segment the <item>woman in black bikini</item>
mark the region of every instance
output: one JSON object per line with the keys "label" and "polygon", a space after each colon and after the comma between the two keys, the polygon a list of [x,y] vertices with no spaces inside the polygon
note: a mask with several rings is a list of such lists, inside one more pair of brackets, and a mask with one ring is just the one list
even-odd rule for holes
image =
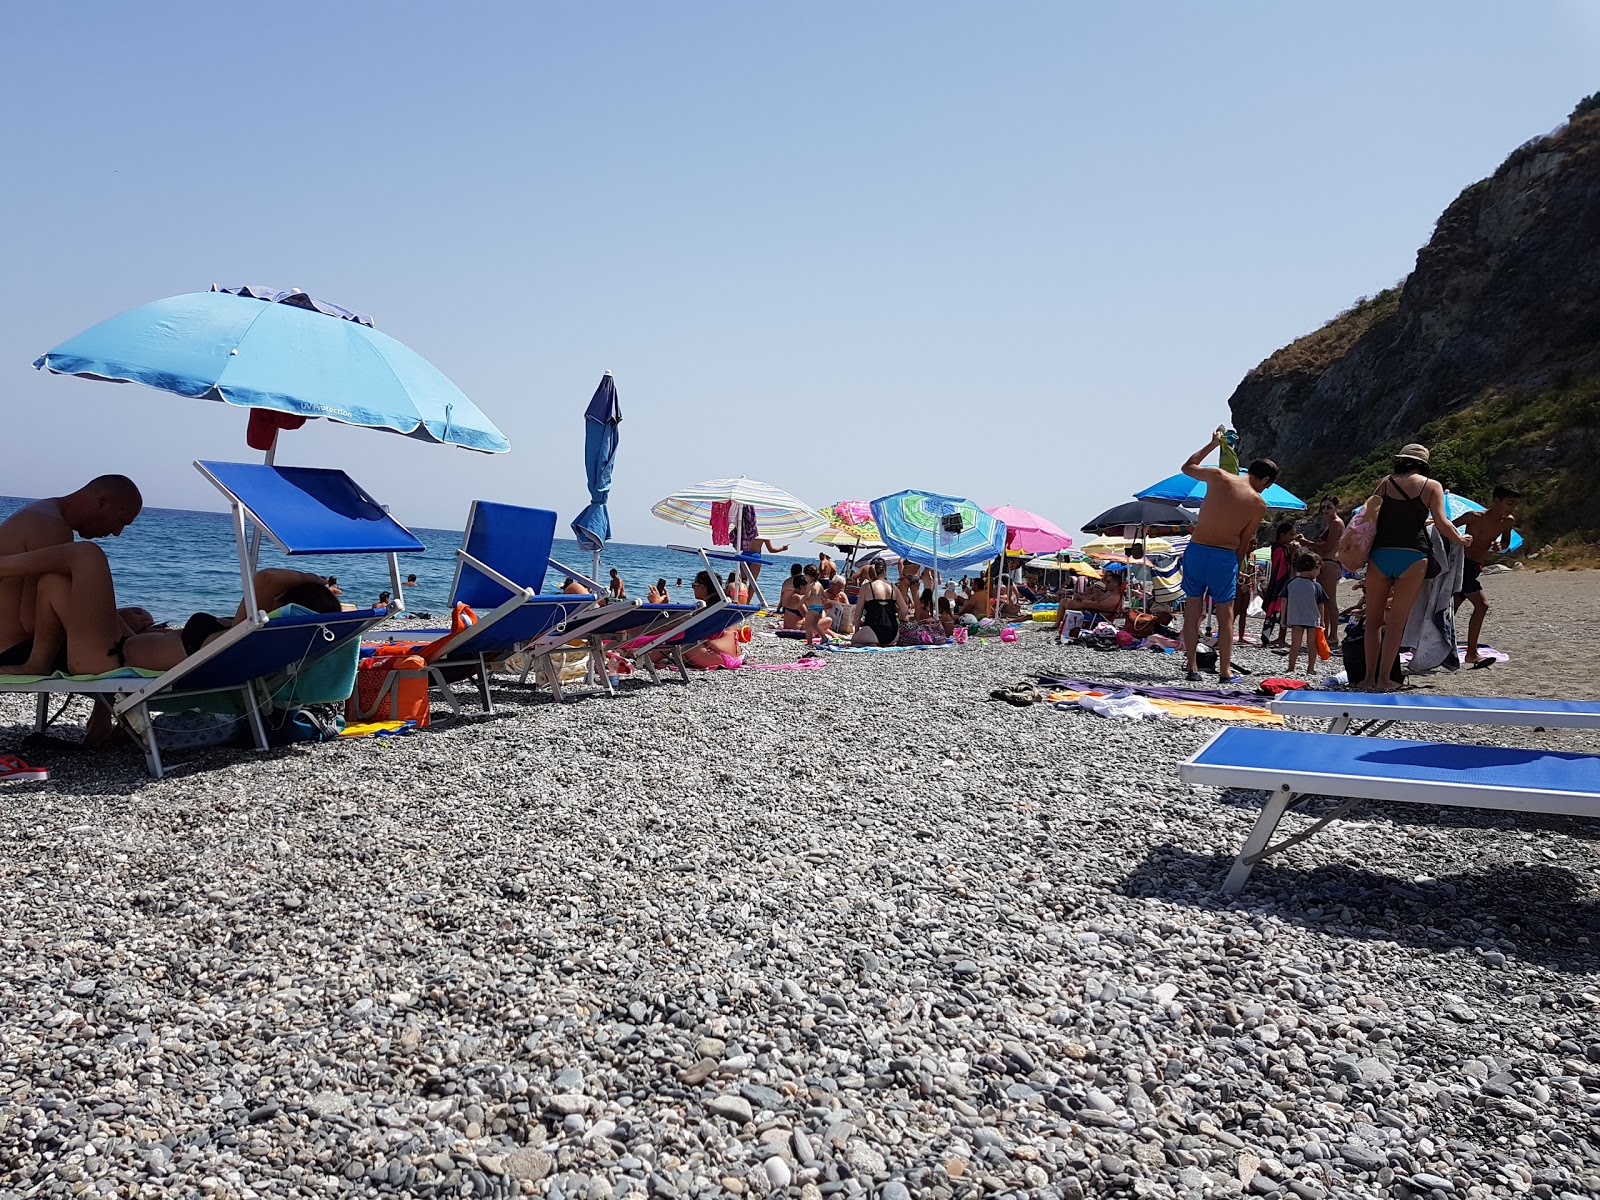
{"label": "woman in black bikini", "polygon": [[807,583],[802,565],[797,563],[791,565],[790,574],[780,589],[779,608],[782,620],[782,628],[787,630],[800,629],[804,623],[805,611],[802,600]]}
{"label": "woman in black bikini", "polygon": [[[1391,677],[1405,628],[1426,575],[1432,545],[1425,527],[1430,514],[1439,533],[1470,546],[1471,537],[1460,532],[1445,513],[1443,487],[1426,475],[1430,454],[1427,448],[1413,443],[1402,448],[1394,461],[1394,472],[1380,482],[1375,492],[1381,499],[1365,582],[1365,685],[1378,692],[1398,690]],[[1364,686],[1352,680],[1351,686]]]}
{"label": "woman in black bikini", "polygon": [[893,646],[897,641],[900,621],[909,615],[909,606],[901,589],[890,585],[886,578],[887,571],[884,562],[880,559],[872,562],[870,579],[860,587],[855,613],[856,631],[851,641],[855,645]]}
{"label": "woman in black bikini", "polygon": [[[209,613],[195,613],[181,629],[133,633],[118,613],[110,569],[103,551],[92,542],[80,541],[0,558],[0,577],[37,577],[33,649],[28,662],[0,669],[0,673],[49,674],[62,655],[71,674],[100,674],[126,666],[159,671],[173,667],[247,615],[244,600],[231,618],[219,618]],[[266,612],[291,602],[321,613],[338,613],[342,607],[321,576],[293,570],[267,569],[255,574],[255,603]]]}

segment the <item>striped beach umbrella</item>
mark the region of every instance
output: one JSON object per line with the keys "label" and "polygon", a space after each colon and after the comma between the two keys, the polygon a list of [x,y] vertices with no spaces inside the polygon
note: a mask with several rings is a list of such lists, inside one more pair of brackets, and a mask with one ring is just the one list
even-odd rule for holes
{"label": "striped beach umbrella", "polygon": [[811,537],[814,542],[848,549],[865,548],[878,548],[887,546],[873,518],[869,502],[848,499],[823,508],[820,513],[829,521],[828,527]]}
{"label": "striped beach umbrella", "polygon": [[731,527],[737,539],[740,526],[739,517],[745,509],[753,511],[760,535],[765,538],[804,538],[829,524],[827,518],[794,496],[768,484],[742,476],[736,478],[705,481],[674,492],[653,506],[651,512],[662,519],[695,528],[711,529],[713,504],[729,504],[732,511]]}
{"label": "striped beach umbrella", "polygon": [[871,505],[873,516],[886,544],[908,561],[940,571],[964,571],[989,562],[1004,552],[1007,527],[968,499],[910,490],[875,499]]}

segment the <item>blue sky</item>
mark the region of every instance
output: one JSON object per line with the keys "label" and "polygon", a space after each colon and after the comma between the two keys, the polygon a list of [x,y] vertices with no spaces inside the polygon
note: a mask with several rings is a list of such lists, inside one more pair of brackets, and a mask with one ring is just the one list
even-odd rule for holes
{"label": "blue sky", "polygon": [[344,466],[407,521],[458,527],[473,496],[553,508],[567,521],[583,503],[581,412],[603,369],[615,372],[625,414],[612,511],[618,537],[655,543],[678,536],[647,509],[676,485],[743,472],[822,504],[919,486],[1034,509],[1070,527],[1175,469],[1221,418],[1239,377],[1274,349],[1406,274],[1445,204],[1600,85],[1600,14],[1577,3],[1097,5],[931,3],[8,5],[0,15],[0,147],[10,168],[0,204],[9,285],[0,299],[0,370],[6,447],[0,493],[56,494],[103,470],[127,470],[157,505],[215,507],[191,460],[245,456],[242,413],[149,390],[40,375],[29,363],[47,347],[127,306],[221,282],[293,286],[361,310],[441,367],[501,425],[515,449],[495,459],[318,422],[284,438],[283,461]]}

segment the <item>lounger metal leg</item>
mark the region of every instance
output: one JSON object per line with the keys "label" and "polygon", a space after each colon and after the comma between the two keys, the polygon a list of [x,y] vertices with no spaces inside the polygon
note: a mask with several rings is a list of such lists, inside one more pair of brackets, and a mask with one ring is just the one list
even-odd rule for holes
{"label": "lounger metal leg", "polygon": [[460,704],[451,685],[447,683],[442,672],[437,667],[429,667],[427,671],[430,681],[430,691],[437,690],[445,699],[450,708],[453,715],[459,717],[461,713]]}
{"label": "lounger metal leg", "polygon": [[251,691],[246,692],[247,713],[255,746],[258,751],[265,751],[269,748],[264,724],[261,715],[261,705],[265,702]]}
{"label": "lounger metal leg", "polygon": [[483,654],[478,654],[480,669],[477,676],[480,697],[485,713],[494,714],[494,708],[490,693],[489,680],[489,667],[487,659]]}
{"label": "lounger metal leg", "polygon": [[1329,720],[1326,732],[1330,734],[1343,735],[1349,730],[1351,719],[1348,714],[1341,714]]}
{"label": "lounger metal leg", "polygon": [[674,647],[673,652],[674,662],[678,673],[686,685],[690,683],[690,678],[687,673],[686,665],[681,647]]}
{"label": "lounger metal leg", "polygon": [[540,661],[544,663],[553,699],[559,702],[564,702],[564,690],[560,678],[560,669],[555,663],[552,652],[542,656]]}
{"label": "lounger metal leg", "polygon": [[140,738],[145,754],[148,770],[153,779],[160,780],[164,775],[164,768],[161,760],[152,717],[146,705],[141,703],[137,708],[141,734]]}
{"label": "lounger metal leg", "polygon": [[648,653],[633,658],[636,667],[642,663],[653,684],[659,684],[661,680],[657,667],[652,657]]}
{"label": "lounger metal leg", "polygon": [[40,692],[35,694],[35,732],[41,733],[45,730],[49,709],[49,693]]}
{"label": "lounger metal leg", "polygon": [[1223,884],[1222,892],[1229,896],[1236,895],[1242,888],[1261,853],[1268,843],[1278,823],[1294,798],[1288,785],[1282,785],[1270,795]]}

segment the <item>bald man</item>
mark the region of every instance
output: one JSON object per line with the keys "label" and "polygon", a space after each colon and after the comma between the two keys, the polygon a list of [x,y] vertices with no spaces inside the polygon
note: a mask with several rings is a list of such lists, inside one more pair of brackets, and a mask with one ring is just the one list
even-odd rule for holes
{"label": "bald man", "polygon": [[[122,475],[102,475],[67,496],[38,500],[25,506],[0,523],[0,555],[17,554],[72,542],[76,536],[88,539],[120,535],[142,510],[142,496],[133,481]],[[0,579],[0,666],[26,663],[31,653],[36,578]]]}

